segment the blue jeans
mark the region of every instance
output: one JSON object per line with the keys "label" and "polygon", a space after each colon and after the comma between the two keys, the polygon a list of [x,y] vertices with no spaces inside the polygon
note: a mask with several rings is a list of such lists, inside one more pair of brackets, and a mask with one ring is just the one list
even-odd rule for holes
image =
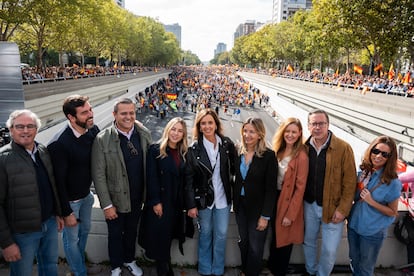
{"label": "blue jeans", "polygon": [[369,276],[374,275],[375,266],[380,249],[386,236],[387,229],[382,230],[375,234],[371,236],[364,236],[360,235],[350,228],[348,228],[349,255],[351,263],[351,267],[353,271],[353,275],[358,276]]}
{"label": "blue jeans", "polygon": [[58,257],[58,232],[56,218],[52,217],[42,223],[42,230],[38,232],[34,232],[18,234],[13,234],[14,239],[19,248],[22,257],[19,261],[10,263],[10,276],[21,276],[32,275],[33,263],[35,256],[38,264],[38,275],[41,276],[58,275],[57,267]]}
{"label": "blue jeans", "polygon": [[221,209],[217,209],[214,207],[211,209],[208,208],[198,211],[199,232],[198,255],[198,273],[206,275],[220,275],[224,274],[225,256],[225,252],[226,246],[228,225],[230,210],[230,206]]}
{"label": "blue jeans", "polygon": [[[326,223],[322,222],[322,207],[315,202],[311,204],[305,201],[304,204],[304,210],[305,232],[303,248],[304,248],[305,266],[308,273],[320,276],[329,276],[335,264],[337,250],[342,237],[344,222],[335,224],[333,223]],[[318,245],[318,235],[321,230],[321,250],[319,260],[319,264],[317,260],[318,252],[317,253]]]}
{"label": "blue jeans", "polygon": [[65,227],[63,230],[63,245],[65,253],[66,258],[70,266],[72,272],[77,276],[86,276],[87,274],[85,262],[85,250],[88,236],[91,226],[91,216],[92,208],[94,201],[93,193],[89,193],[87,196],[79,200],[70,202],[71,208],[75,216],[79,221],[78,225],[71,227]]}

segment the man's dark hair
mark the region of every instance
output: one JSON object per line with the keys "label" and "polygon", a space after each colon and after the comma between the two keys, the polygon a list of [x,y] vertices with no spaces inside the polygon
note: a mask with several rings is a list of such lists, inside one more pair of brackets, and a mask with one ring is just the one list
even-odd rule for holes
{"label": "man's dark hair", "polygon": [[63,104],[63,111],[66,117],[68,117],[69,114],[75,117],[76,115],[76,108],[84,106],[87,101],[89,100],[89,97],[87,96],[75,95],[71,95],[66,98]]}

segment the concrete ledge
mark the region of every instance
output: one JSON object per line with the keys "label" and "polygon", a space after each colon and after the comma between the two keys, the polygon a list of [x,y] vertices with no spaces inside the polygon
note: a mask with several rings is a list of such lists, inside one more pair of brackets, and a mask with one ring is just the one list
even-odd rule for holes
{"label": "concrete ledge", "polygon": [[[107,240],[107,226],[104,220],[103,213],[99,206],[98,200],[95,194],[95,203],[92,214],[92,228],[90,233],[86,250],[88,259],[91,263],[100,263],[108,261]],[[381,249],[377,264],[377,267],[393,267],[402,265],[407,263],[406,250],[405,246],[396,240],[393,233],[394,224],[389,229],[387,237]],[[179,251],[177,241],[173,241],[171,252],[172,256],[172,263],[179,265],[197,265],[198,232],[196,231],[193,239],[187,239],[184,245],[184,256]],[[230,217],[228,236],[227,240],[226,257],[225,265],[229,267],[235,267],[241,265],[238,243],[238,232],[234,214],[232,213]],[[345,228],[343,236],[337,255],[336,265],[349,265],[348,246],[346,232]],[[292,252],[291,261],[292,264],[304,264],[304,259],[302,245],[295,245]],[[136,253],[136,258],[144,258],[144,251],[141,247],[137,246]],[[59,244],[59,254],[63,259],[65,256],[63,250],[61,238]],[[269,232],[266,246],[267,250],[270,241]],[[263,259],[267,259],[268,253],[266,249]]]}

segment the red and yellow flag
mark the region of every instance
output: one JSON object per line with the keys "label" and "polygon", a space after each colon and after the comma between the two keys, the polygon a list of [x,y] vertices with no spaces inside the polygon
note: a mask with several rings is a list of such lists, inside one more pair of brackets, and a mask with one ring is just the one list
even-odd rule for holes
{"label": "red and yellow flag", "polygon": [[391,64],[388,74],[388,79],[390,80],[394,78],[395,74],[393,66],[393,64]]}
{"label": "red and yellow flag", "polygon": [[405,75],[403,79],[403,84],[407,84],[411,82],[411,78],[410,77],[411,73],[409,70]]}
{"label": "red and yellow flag", "polygon": [[290,64],[288,64],[287,69],[291,74],[294,70]]}
{"label": "red and yellow flag", "polygon": [[354,64],[353,70],[354,68],[354,72],[355,72],[362,75],[363,69],[361,66],[355,65]]}
{"label": "red and yellow flag", "polygon": [[375,72],[380,71],[383,69],[383,65],[384,64],[380,63],[378,65],[374,67],[374,70]]}

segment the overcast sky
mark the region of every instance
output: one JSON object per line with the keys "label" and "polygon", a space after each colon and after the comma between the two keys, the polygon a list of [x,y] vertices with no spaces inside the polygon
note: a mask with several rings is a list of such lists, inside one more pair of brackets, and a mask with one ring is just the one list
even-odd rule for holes
{"label": "overcast sky", "polygon": [[210,61],[214,56],[214,50],[219,42],[224,42],[227,46],[227,52],[231,49],[234,43],[233,39],[234,33],[239,24],[246,22],[246,20],[253,20],[264,23],[271,20],[272,14],[272,0],[125,0],[126,9],[137,15],[145,16],[149,16],[164,24],[171,24],[178,23],[181,27],[181,46],[183,50],[189,50],[195,54],[203,61]]}

